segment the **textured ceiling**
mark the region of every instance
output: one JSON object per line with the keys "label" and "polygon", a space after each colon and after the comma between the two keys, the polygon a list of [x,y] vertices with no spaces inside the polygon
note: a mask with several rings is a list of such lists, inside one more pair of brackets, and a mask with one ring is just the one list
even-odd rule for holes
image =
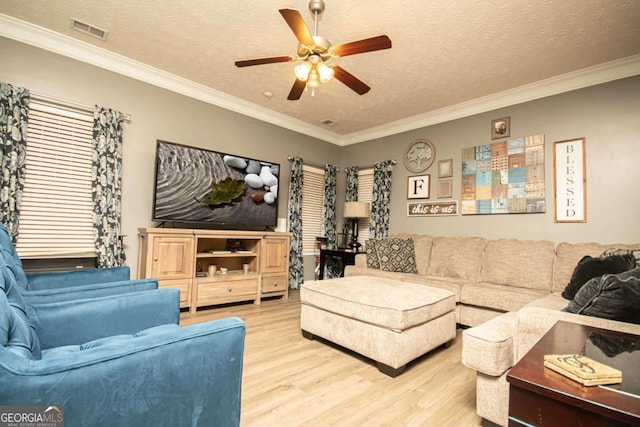
{"label": "textured ceiling", "polygon": [[[330,131],[338,135],[349,135],[536,82],[640,53],[640,0],[477,0],[385,1],[326,0],[326,10],[320,19],[318,33],[335,44],[386,34],[392,39],[393,49],[331,59],[373,88],[369,93],[359,96],[335,79],[319,88],[313,98],[306,92],[299,101],[287,101],[286,97],[294,81],[293,64],[283,63],[241,68],[234,67],[234,60],[296,54],[297,40],[278,12],[281,7],[299,9],[313,33],[313,20],[306,0],[241,1],[237,0],[160,0],[154,1],[92,0],[39,1],[1,0],[0,7],[2,13],[116,53],[294,119],[319,127],[324,120],[333,120]],[[108,40],[102,41],[70,29],[72,17],[108,31]],[[273,92],[273,98],[264,97],[263,91]]]}

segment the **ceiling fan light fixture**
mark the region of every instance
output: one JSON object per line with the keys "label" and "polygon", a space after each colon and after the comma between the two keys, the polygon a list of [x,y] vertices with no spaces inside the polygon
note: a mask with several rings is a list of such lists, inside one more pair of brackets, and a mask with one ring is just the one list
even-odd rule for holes
{"label": "ceiling fan light fixture", "polygon": [[314,68],[312,68],[309,74],[309,76],[307,80],[307,85],[312,88],[315,88],[319,86],[321,82],[320,83],[320,78],[317,70],[314,66]]}
{"label": "ceiling fan light fixture", "polygon": [[323,83],[325,83],[332,79],[332,78],[334,74],[334,70],[330,67],[328,66],[324,63],[321,63],[317,65],[318,75],[319,73],[320,81]]}
{"label": "ceiling fan light fixture", "polygon": [[310,72],[312,68],[311,64],[307,62],[303,62],[295,67],[294,70],[297,79],[304,81],[306,81],[309,77]]}

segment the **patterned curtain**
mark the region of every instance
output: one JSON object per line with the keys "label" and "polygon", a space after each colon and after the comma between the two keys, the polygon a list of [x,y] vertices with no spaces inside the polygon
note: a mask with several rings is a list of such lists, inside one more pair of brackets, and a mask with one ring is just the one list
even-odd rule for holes
{"label": "patterned curtain", "polygon": [[122,114],[114,110],[96,106],[94,113],[93,135],[94,155],[92,166],[92,173],[93,185],[92,192],[94,207],[94,230],[98,263],[98,267],[110,267],[124,265],[125,257],[121,232],[121,195],[122,161]]}
{"label": "patterned curtain", "polygon": [[370,239],[379,239],[386,238],[389,233],[390,207],[391,189],[391,183],[392,161],[388,160],[383,162],[376,163],[374,166],[374,177],[370,224]]}
{"label": "patterned curtain", "polygon": [[[325,170],[323,214],[324,221],[323,226],[324,235],[327,239],[326,249],[335,249],[337,236],[336,233],[336,192],[337,174],[338,168],[331,165],[326,165]],[[325,267],[327,271],[325,277],[331,278],[340,276],[341,268],[340,262],[334,258],[328,257]]]}
{"label": "patterned curtain", "polygon": [[303,252],[302,235],[302,199],[303,173],[303,159],[295,156],[291,161],[291,177],[289,190],[288,213],[288,226],[289,230],[292,234],[290,250],[289,281],[289,288],[297,290],[304,280]]}
{"label": "patterned curtain", "polygon": [[[358,197],[358,178],[359,166],[350,166],[346,168],[346,194],[345,201],[357,201]],[[353,228],[353,222],[356,220],[353,218],[346,218],[344,223],[343,232],[346,236]]]}
{"label": "patterned curtain", "polygon": [[0,178],[0,221],[4,224],[14,243],[17,239],[19,228],[19,214],[24,183],[28,113],[30,94],[28,89],[23,88],[0,82],[0,162],[2,169],[2,174]]}
{"label": "patterned curtain", "polygon": [[346,201],[357,201],[358,195],[358,178],[359,166],[350,166],[346,168]]}

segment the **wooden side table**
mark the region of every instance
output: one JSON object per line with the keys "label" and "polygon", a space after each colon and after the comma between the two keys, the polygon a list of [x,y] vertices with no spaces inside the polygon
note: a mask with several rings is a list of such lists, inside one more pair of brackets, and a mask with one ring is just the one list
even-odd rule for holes
{"label": "wooden side table", "polygon": [[[583,354],[586,342],[590,334],[595,333],[610,337],[617,337],[633,343],[640,341],[639,336],[601,329],[567,322],[559,321],[512,369],[506,378],[510,385],[509,410],[509,426],[560,426],[564,427],[581,426],[640,426],[640,395],[616,390],[615,387],[596,386],[586,387],[543,366],[545,354]],[[637,362],[629,366],[613,366],[622,371],[623,381],[630,381],[635,388],[640,375]],[[636,350],[633,360],[640,361],[640,352]]]}
{"label": "wooden side table", "polygon": [[348,265],[355,265],[355,256],[361,252],[349,249],[321,249],[319,259],[319,272],[318,276],[319,280],[323,280],[324,274],[325,263],[325,259],[327,256],[340,258],[342,262],[342,268],[341,272],[340,277],[344,276],[344,268]]}

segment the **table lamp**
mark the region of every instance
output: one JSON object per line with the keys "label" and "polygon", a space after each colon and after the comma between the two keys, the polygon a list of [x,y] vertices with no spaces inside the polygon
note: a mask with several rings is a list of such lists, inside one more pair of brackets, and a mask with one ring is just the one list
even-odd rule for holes
{"label": "table lamp", "polygon": [[348,246],[357,251],[361,244],[357,242],[358,236],[358,218],[368,218],[370,214],[370,210],[369,203],[363,202],[352,201],[350,202],[344,202],[344,217],[353,219],[352,224],[352,237],[351,241]]}

